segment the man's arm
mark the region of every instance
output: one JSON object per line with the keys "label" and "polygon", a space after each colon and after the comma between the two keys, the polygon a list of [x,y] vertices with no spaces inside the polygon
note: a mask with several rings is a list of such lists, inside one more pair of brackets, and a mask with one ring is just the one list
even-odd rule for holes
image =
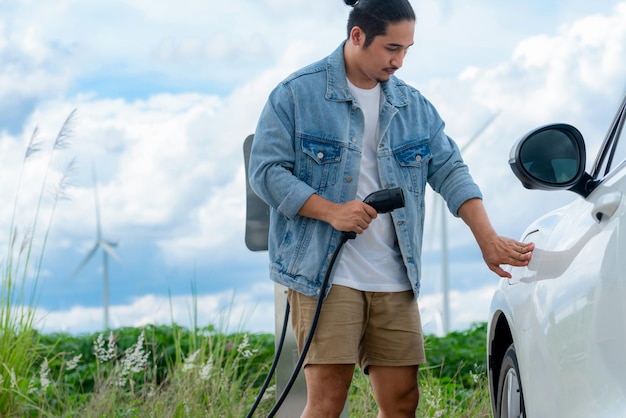
{"label": "man's arm", "polygon": [[312,194],[305,202],[298,213],[299,215],[321,220],[330,224],[338,231],[361,233],[368,228],[371,221],[377,217],[377,213],[374,208],[360,201],[356,200],[341,204],[332,202],[316,194]]}
{"label": "man's arm", "polygon": [[491,224],[481,199],[474,198],[466,201],[459,209],[458,214],[470,228],[481,250],[484,259],[489,268],[500,276],[509,278],[512,276],[500,267],[500,265],[527,266],[531,258],[534,247],[534,243],[522,243],[515,240],[497,235]]}

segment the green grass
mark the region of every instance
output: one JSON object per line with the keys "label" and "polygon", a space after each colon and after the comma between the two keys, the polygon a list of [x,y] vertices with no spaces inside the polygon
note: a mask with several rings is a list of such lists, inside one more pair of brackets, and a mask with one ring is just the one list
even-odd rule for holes
{"label": "green grass", "polygon": [[[14,402],[3,404],[0,416],[28,416],[47,417],[70,416],[93,417],[133,417],[156,416],[181,417],[241,417],[246,416],[268,371],[274,354],[274,336],[270,334],[222,333],[212,326],[194,331],[173,325],[116,329],[107,334],[100,333],[77,336],[66,334],[40,335],[33,331],[30,346],[36,353],[28,368],[21,371],[16,386],[7,381],[0,391],[0,396],[13,395]],[[484,325],[477,325],[471,329],[454,335],[455,345],[465,338],[468,343],[461,352],[454,348],[439,350],[440,346],[448,347],[451,338],[427,337],[428,356],[446,359],[445,363],[433,364],[420,370],[421,399],[418,416],[431,417],[490,417],[488,390],[484,370],[484,360],[465,368],[466,360],[458,361],[459,355],[468,354],[467,361],[480,358],[483,344],[476,344],[479,335],[484,332]],[[349,400],[350,416],[368,417],[375,416],[377,410],[367,376],[356,370]],[[266,416],[275,401],[275,394],[262,401],[255,416]]]}
{"label": "green grass", "polygon": [[[58,155],[67,149],[74,111],[63,125],[47,154],[40,195],[32,220],[24,230],[30,232],[19,234],[16,220],[22,173],[19,177],[8,236],[6,257],[0,259],[2,273],[0,287],[0,417],[242,417],[247,415],[267,374],[274,355],[274,336],[269,334],[226,333],[218,326],[198,327],[194,312],[194,327],[189,329],[175,325],[117,329],[101,333],[76,336],[64,333],[42,334],[36,330],[34,314],[37,304],[39,274],[57,203],[65,198],[73,161],[57,171]],[[426,337],[426,350],[430,365],[420,369],[421,400],[418,415],[426,417],[490,417],[485,362],[485,344],[486,324],[478,324],[469,330],[450,334],[444,338]],[[377,410],[367,377],[356,370],[349,396],[350,416],[363,417],[376,416]],[[35,130],[25,152],[22,171],[29,169],[29,162],[40,155],[42,146]],[[275,403],[275,388],[271,386],[254,416],[266,416]],[[40,210],[45,203],[43,196],[52,196],[43,231],[39,231]]]}

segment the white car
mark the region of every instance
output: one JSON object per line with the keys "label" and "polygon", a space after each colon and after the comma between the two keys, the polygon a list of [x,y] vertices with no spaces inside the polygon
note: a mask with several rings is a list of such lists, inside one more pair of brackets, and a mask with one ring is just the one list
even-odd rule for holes
{"label": "white car", "polygon": [[496,418],[511,417],[549,418],[562,417],[626,417],[626,200],[623,196],[626,192],[626,97],[622,103],[592,166],[587,173],[585,144],[580,132],[571,125],[555,124],[537,128],[520,139],[512,148],[509,164],[525,188],[545,190],[569,190],[579,195],[572,203],[545,215],[533,222],[524,232],[522,241],[535,243],[536,248],[528,267],[511,269],[512,279],[500,281],[491,303],[487,343],[490,391],[493,413]]}

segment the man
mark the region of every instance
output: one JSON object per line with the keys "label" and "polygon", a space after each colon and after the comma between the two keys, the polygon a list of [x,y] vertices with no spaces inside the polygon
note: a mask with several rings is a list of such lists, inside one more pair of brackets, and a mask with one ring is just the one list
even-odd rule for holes
{"label": "man", "polygon": [[[353,7],[348,20],[348,37],[330,56],[291,75],[274,89],[259,119],[250,159],[250,182],[253,190],[271,206],[269,250],[271,279],[288,287],[295,335],[301,350],[311,323],[324,274],[343,231],[357,232],[357,238],[347,242],[335,269],[304,369],[307,388],[307,403],[302,417],[339,417],[345,402],[356,362],[369,375],[381,417],[414,417],[419,402],[418,367],[425,362],[421,324],[416,299],[419,292],[421,246],[424,220],[424,195],[426,182],[446,199],[450,211],[467,222],[490,269],[504,277],[511,277],[500,265],[527,266],[534,246],[498,236],[491,225],[483,206],[480,190],[473,181],[455,143],[443,133],[444,124],[433,106],[416,90],[394,76],[413,42],[416,16],[408,0],[361,0]],[[406,206],[389,214],[379,214],[361,200],[375,190],[399,186],[404,190]]]}

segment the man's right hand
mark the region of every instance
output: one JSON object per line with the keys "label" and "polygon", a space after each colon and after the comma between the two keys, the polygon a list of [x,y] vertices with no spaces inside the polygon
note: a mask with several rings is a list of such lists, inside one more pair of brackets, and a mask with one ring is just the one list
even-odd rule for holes
{"label": "man's right hand", "polygon": [[377,213],[375,209],[359,200],[355,200],[344,203],[335,203],[323,198],[314,193],[304,204],[297,214],[324,221],[333,226],[336,230],[344,232],[353,232],[360,234],[367,229],[372,220],[377,217]]}

